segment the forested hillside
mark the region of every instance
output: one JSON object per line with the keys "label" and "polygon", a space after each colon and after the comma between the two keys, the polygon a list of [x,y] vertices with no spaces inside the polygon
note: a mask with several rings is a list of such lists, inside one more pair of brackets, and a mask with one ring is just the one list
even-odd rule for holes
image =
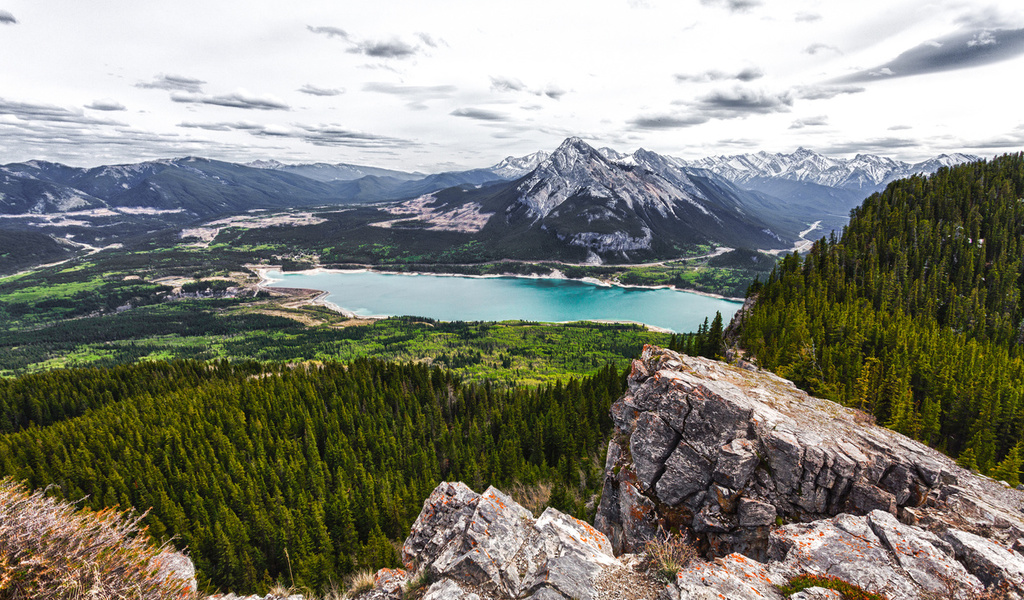
{"label": "forested hillside", "polygon": [[758,299],[740,327],[740,343],[765,367],[775,371],[811,392],[865,409],[881,423],[960,457],[961,463],[1001,478],[1015,479],[1024,437],[1024,362],[1021,355],[1024,276],[1024,153],[945,169],[930,177],[916,177],[895,182],[854,210],[842,237],[818,241],[806,258],[786,256],[765,284],[751,287]]}
{"label": "forested hillside", "polygon": [[112,368],[56,371],[0,381],[0,472],[28,482],[33,489],[49,488],[51,493],[95,509],[111,506],[152,508],[145,522],[156,539],[175,538],[175,546],[187,549],[208,586],[238,592],[265,591],[275,580],[319,590],[358,567],[397,566],[398,557],[390,540],[403,540],[429,492],[442,480],[461,480],[479,490],[492,483],[507,489],[538,484],[554,485],[549,503],[583,516],[585,497],[598,489],[601,479],[599,457],[610,430],[609,405],[622,391],[623,379],[612,366],[587,379],[540,388],[497,389],[489,385],[463,385],[448,370],[359,359],[351,363],[303,365],[183,361],[142,363]]}

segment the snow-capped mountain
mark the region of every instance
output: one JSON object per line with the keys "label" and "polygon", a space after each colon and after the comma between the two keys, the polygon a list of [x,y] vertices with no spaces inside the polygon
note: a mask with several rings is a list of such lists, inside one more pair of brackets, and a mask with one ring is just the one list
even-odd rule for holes
{"label": "snow-capped mountain", "polygon": [[[511,244],[539,249],[544,256],[575,260],[607,261],[639,260],[678,253],[681,248],[708,243],[747,247],[788,247],[796,237],[796,224],[779,227],[741,209],[752,200],[749,194],[712,174],[692,178],[677,169],[664,175],[633,160],[630,165],[611,159],[578,138],[568,138],[524,178],[505,184],[494,184],[478,191],[447,190],[423,199],[436,214],[468,214],[471,206],[475,217],[490,216],[480,233],[493,245]],[[653,153],[641,153],[640,158],[652,165],[668,160]]]}
{"label": "snow-capped mountain", "polygon": [[923,161],[912,166],[915,174],[930,174],[935,172],[941,168],[954,166],[960,164],[981,160],[980,157],[961,153],[954,153],[950,154],[942,154],[934,158]]}
{"label": "snow-capped mountain", "polygon": [[538,218],[546,217],[549,213],[571,197],[584,194],[597,198],[619,199],[629,208],[642,205],[651,206],[665,217],[673,211],[677,202],[688,203],[706,213],[707,209],[696,199],[677,188],[661,177],[651,177],[649,172],[628,170],[608,160],[599,152],[578,138],[572,137],[564,141],[555,152],[537,166],[525,181],[516,188],[520,193],[519,202]]}
{"label": "snow-capped mountain", "polygon": [[916,164],[912,164],[874,155],[860,154],[851,159],[828,157],[804,148],[800,148],[790,154],[760,152],[740,155],[708,157],[691,161],[682,161],[685,166],[706,169],[739,184],[745,184],[756,178],[770,178],[813,183],[828,187],[871,192],[894,180],[916,174],[933,172],[942,166],[948,166],[981,159],[974,156],[961,154],[945,155]]}
{"label": "snow-capped mountain", "polygon": [[525,175],[535,169],[540,163],[548,158],[551,154],[542,150],[520,157],[509,156],[488,169],[500,178],[510,180],[517,179]]}

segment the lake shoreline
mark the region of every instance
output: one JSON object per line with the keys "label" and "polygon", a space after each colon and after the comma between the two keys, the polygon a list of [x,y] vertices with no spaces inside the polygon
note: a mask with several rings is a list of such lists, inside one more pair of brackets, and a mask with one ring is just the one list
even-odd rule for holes
{"label": "lake shoreline", "polygon": [[[720,295],[683,290],[679,290],[671,286],[650,286],[628,285],[591,278],[574,279],[566,277],[559,271],[548,275],[469,275],[445,273],[380,271],[367,267],[355,269],[335,269],[323,267],[318,267],[301,271],[289,272],[288,275],[316,276],[322,274],[341,274],[372,273],[387,275],[450,277],[469,279],[496,279],[500,278],[515,279],[573,281],[606,288],[617,287],[622,289],[682,291],[698,296],[738,303],[743,300],[724,297]],[[277,265],[246,265],[260,277],[256,290],[265,290],[272,293],[299,296],[293,307],[304,305],[322,306],[346,317],[374,321],[388,318],[395,315],[363,315],[327,300],[331,292],[310,287],[295,288],[285,287],[273,287],[273,284],[283,281],[283,277],[271,277],[270,272],[285,275]],[[539,318],[540,321],[559,324],[583,322],[638,325],[654,332],[670,334],[677,332],[668,327],[646,323],[633,319],[593,319],[548,320]],[[507,320],[535,320],[525,317],[521,319],[492,319],[496,322]]]}
{"label": "lake shoreline", "polygon": [[[668,285],[650,286],[630,284],[592,277],[585,277],[576,279],[565,276],[560,270],[554,269],[552,274],[547,275],[531,274],[491,274],[479,275],[475,274],[441,273],[425,271],[392,271],[378,269],[371,265],[361,265],[357,268],[349,269],[340,269],[325,267],[317,267],[300,271],[290,271],[289,274],[314,275],[320,273],[347,273],[370,272],[391,275],[454,277],[477,279],[511,278],[528,279],[553,279],[567,281],[576,281],[604,287],[617,287],[625,289],[656,290],[669,290],[683,292],[720,300],[743,303],[746,298],[725,296],[720,294],[690,289],[683,289]],[[260,279],[256,289],[264,289],[265,283],[272,280],[266,277],[266,272],[272,270],[281,270],[280,265],[246,265],[250,269],[257,273]]]}

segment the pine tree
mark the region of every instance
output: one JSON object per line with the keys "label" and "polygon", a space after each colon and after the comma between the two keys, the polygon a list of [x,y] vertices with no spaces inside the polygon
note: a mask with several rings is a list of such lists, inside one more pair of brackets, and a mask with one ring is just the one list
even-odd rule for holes
{"label": "pine tree", "polygon": [[1017,487],[1020,483],[1020,474],[1021,468],[1024,463],[1024,449],[1021,442],[1010,449],[1004,460],[997,464],[992,473],[994,479],[1007,482],[1012,487]]}

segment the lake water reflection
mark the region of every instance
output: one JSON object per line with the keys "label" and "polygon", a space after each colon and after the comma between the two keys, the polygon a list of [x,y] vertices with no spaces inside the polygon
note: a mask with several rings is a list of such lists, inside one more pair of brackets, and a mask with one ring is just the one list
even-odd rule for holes
{"label": "lake water reflection", "polygon": [[727,323],[742,303],[675,290],[627,288],[563,279],[500,277],[475,278],[428,275],[391,274],[361,271],[312,271],[283,274],[276,270],[265,274],[271,282],[266,286],[319,289],[328,293],[326,301],[361,316],[420,316],[446,321],[487,321],[520,320],[551,322],[589,320],[634,321],[679,332],[695,331],[707,316],[710,320],[718,310]]}

